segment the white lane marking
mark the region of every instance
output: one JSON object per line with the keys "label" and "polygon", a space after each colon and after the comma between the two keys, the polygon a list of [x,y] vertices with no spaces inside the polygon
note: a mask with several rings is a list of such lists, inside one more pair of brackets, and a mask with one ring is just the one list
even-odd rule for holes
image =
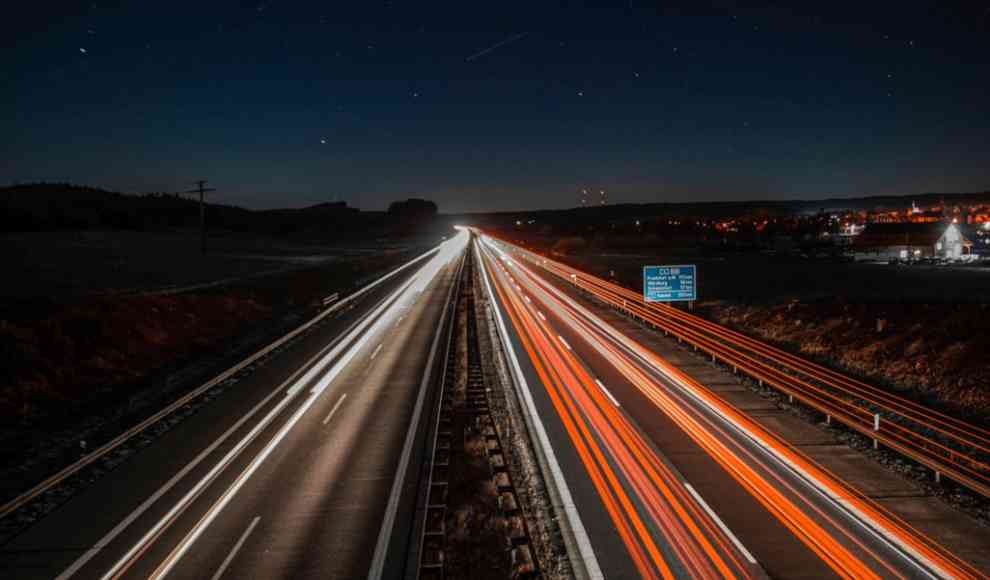
{"label": "white lane marking", "polygon": [[571,347],[565,339],[560,335],[558,335],[558,338],[563,345],[570,351],[572,350]]}
{"label": "white lane marking", "polygon": [[344,393],[333,407],[329,413],[326,417],[322,422],[323,425],[327,425],[340,406],[343,402],[347,395],[348,394]]}
{"label": "white lane marking", "polygon": [[[489,281],[480,246],[475,245],[475,252],[482,271],[482,278],[495,315],[496,327],[502,342],[501,347],[508,356],[514,380],[514,386],[523,403],[527,425],[540,445],[536,446],[538,458],[542,454],[543,462],[550,473],[551,490],[556,490],[563,516],[560,521],[565,531],[565,543],[574,560],[582,563],[589,579],[603,580],[604,576],[594,552],[589,536],[583,524],[542,420],[539,415],[528,384],[511,341],[501,308]],[[566,541],[568,528],[573,539],[573,545]],[[572,553],[575,548],[578,554]]]}
{"label": "white lane marking", "polygon": [[402,317],[401,315],[396,322],[396,326],[397,326],[401,323],[405,316],[403,313]]}
{"label": "white lane marking", "polygon": [[[428,384],[434,377],[433,367],[443,332],[436,332],[427,358],[426,369],[419,386],[419,391],[406,435],[395,478],[391,489],[382,524],[377,540],[368,575],[368,580],[380,580],[383,576],[388,547],[390,543],[406,473],[411,459],[412,449],[423,408]],[[451,284],[438,327],[442,329],[446,323],[450,311],[449,307],[457,285],[455,280]],[[459,276],[463,270],[463,262],[454,275]]]}
{"label": "white lane marking", "polygon": [[249,536],[253,531],[261,519],[260,516],[256,516],[234,546],[228,555],[212,577],[212,580],[219,580]]}
{"label": "white lane marking", "polygon": [[531,303],[531,300],[529,296],[524,295],[524,299],[525,299],[527,303]]}
{"label": "white lane marking", "polygon": [[595,382],[602,391],[611,401],[616,407],[622,407],[619,403],[615,398],[599,379],[595,379]]}
{"label": "white lane marking", "polygon": [[692,486],[686,482],[682,483],[687,490],[719,527],[730,539],[737,548],[751,564],[757,564],[756,560],[752,555],[726,525],[716,514]]}
{"label": "white lane marking", "polygon": [[537,312],[538,315],[542,321],[546,322],[547,319],[546,318],[543,314],[542,312],[538,311]]}
{"label": "white lane marking", "polygon": [[281,390],[285,383],[282,384],[253,408],[176,474],[137,508],[122,520],[108,533],[89,549],[68,568],[59,575],[55,580],[65,580],[73,575],[106,546],[111,542],[166,493],[218,447],[233,433],[241,428],[257,411],[268,403],[276,394],[280,394]]}
{"label": "white lane marking", "polygon": [[372,354],[370,358],[372,361],[377,356],[383,347],[383,343],[380,343],[376,348]]}

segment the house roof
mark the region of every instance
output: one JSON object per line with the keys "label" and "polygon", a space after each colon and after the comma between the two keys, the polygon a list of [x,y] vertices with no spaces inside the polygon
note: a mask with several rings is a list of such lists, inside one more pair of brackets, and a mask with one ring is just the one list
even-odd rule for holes
{"label": "house roof", "polygon": [[881,246],[934,246],[945,231],[949,224],[943,223],[923,223],[898,222],[894,223],[869,223],[864,230],[856,239],[855,245],[872,247]]}

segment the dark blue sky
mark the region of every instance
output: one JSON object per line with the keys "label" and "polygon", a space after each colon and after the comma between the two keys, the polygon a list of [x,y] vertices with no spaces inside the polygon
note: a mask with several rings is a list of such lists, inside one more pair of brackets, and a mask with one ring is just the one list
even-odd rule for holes
{"label": "dark blue sky", "polygon": [[200,2],[103,2],[6,9],[1,60],[5,74],[1,119],[0,182],[62,180],[134,192],[187,190],[192,180],[206,177],[218,190],[215,200],[255,207],[301,206],[339,198],[365,209],[383,208],[391,200],[412,195],[434,198],[444,211],[574,206],[581,187],[604,188],[613,202],[772,199],[990,189],[990,6],[985,3],[798,3],[796,7],[717,3],[708,8],[673,8],[662,2],[603,2],[596,7],[529,2],[385,2]]}

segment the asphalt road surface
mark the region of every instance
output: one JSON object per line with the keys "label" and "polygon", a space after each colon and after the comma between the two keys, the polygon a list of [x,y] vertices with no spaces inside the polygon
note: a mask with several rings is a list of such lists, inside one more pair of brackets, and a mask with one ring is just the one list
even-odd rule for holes
{"label": "asphalt road surface", "polygon": [[436,253],[387,280],[288,350],[261,367],[153,443],[0,549],[0,578],[275,578],[396,577],[405,565],[416,479],[405,475],[418,464],[413,440],[441,333],[454,282],[467,242],[466,232],[443,244]]}

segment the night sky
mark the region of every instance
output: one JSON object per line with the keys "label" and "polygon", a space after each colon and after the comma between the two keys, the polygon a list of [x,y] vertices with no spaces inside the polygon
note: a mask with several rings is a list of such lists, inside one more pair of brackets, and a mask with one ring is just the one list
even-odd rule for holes
{"label": "night sky", "polygon": [[610,202],[767,199],[988,190],[990,180],[990,3],[798,3],[768,7],[720,3],[707,10],[661,2],[603,2],[596,8],[532,2],[384,2],[200,2],[23,3],[4,9],[0,182],[66,181],[132,192],[185,190],[202,177],[219,189],[214,200],[252,207],[295,207],[337,199],[365,209],[380,209],[399,197],[420,196],[436,200],[444,212],[575,206],[580,188],[606,189]]}

